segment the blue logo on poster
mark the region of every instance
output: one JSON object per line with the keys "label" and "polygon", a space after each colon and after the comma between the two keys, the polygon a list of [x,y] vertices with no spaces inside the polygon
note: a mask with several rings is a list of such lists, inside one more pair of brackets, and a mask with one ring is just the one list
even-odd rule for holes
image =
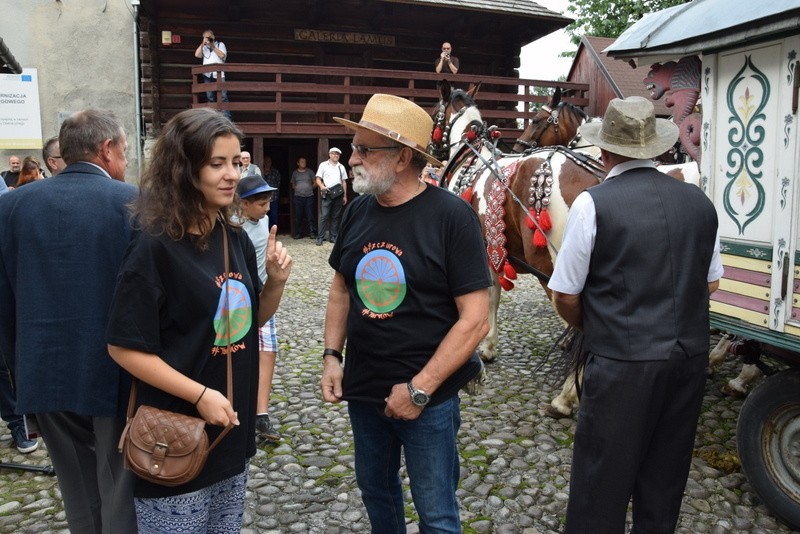
{"label": "blue logo on poster", "polygon": [[32,76],[30,75],[22,75],[21,77],[21,81],[25,82],[29,82],[32,81]]}

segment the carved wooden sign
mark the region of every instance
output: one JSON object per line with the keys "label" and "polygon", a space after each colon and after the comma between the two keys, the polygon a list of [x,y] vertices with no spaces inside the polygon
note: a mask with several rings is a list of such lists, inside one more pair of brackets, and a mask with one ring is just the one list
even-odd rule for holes
{"label": "carved wooden sign", "polygon": [[325,42],[351,44],[358,45],[374,45],[395,47],[395,37],[393,36],[351,32],[305,29],[294,29],[295,40],[306,41]]}

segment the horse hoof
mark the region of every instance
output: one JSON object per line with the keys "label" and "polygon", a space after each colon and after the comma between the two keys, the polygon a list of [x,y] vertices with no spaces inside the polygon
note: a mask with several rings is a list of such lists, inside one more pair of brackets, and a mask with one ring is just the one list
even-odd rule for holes
{"label": "horse hoof", "polygon": [[548,417],[555,419],[561,419],[571,417],[572,414],[565,414],[559,411],[550,404],[543,404],[542,407],[543,414]]}
{"label": "horse hoof", "polygon": [[735,398],[743,398],[747,396],[747,391],[741,391],[732,387],[728,384],[725,384],[722,388],[722,393],[726,395]]}

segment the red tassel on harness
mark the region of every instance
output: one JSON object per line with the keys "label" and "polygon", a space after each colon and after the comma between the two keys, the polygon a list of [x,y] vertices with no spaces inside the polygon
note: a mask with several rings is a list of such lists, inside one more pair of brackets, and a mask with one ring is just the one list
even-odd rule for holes
{"label": "red tassel on harness", "polygon": [[469,130],[466,134],[467,139],[470,141],[474,141],[477,137],[477,132],[474,130]]}
{"label": "red tassel on harness", "polygon": [[502,276],[500,276],[499,278],[498,276],[498,281],[501,286],[505,291],[509,291],[514,288],[514,283]]}
{"label": "red tassel on harness", "polygon": [[540,248],[545,248],[547,245],[547,240],[543,233],[537,228],[534,233],[533,238],[533,243],[535,247]]}
{"label": "red tassel on harness", "polygon": [[525,219],[526,226],[531,230],[534,230],[535,227],[534,222],[535,217],[536,219],[536,214],[534,209],[533,208],[529,208],[528,215]]}
{"label": "red tassel on harness", "polygon": [[552,229],[552,221],[549,215],[548,209],[543,207],[539,215],[538,221],[542,230],[544,231],[548,231]]}
{"label": "red tassel on harness", "polygon": [[517,273],[514,267],[506,260],[503,266],[503,273],[505,277],[510,280],[514,280],[517,279]]}
{"label": "red tassel on harness", "polygon": [[473,195],[473,188],[470,186],[461,193],[460,197],[466,201],[466,202],[471,204]]}
{"label": "red tassel on harness", "polygon": [[432,140],[437,144],[441,142],[443,138],[443,132],[440,126],[436,126],[433,131],[432,134]]}

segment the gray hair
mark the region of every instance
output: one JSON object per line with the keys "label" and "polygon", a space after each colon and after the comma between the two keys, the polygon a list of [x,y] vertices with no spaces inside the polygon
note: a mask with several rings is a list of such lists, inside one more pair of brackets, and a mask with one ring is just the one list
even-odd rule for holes
{"label": "gray hair", "polygon": [[87,161],[93,159],[97,154],[103,142],[110,139],[114,145],[126,138],[122,124],[113,112],[88,109],[76,113],[68,117],[62,124],[58,139],[62,158],[67,165],[80,161]]}
{"label": "gray hair", "polygon": [[42,150],[42,157],[44,163],[50,171],[53,171],[49,164],[47,160],[55,155],[54,147],[58,142],[59,140],[57,136],[48,139],[44,144]]}

